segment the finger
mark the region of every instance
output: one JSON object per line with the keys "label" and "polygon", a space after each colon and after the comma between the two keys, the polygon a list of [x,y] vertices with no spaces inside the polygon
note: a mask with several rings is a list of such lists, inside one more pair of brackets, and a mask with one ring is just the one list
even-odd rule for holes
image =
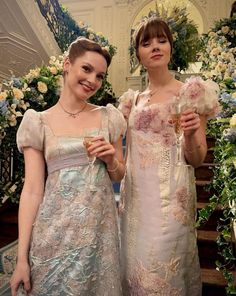
{"label": "finger", "polygon": [[16,296],[17,295],[17,291],[19,287],[20,283],[16,284],[11,284],[11,292],[12,296]]}
{"label": "finger", "polygon": [[100,135],[93,137],[92,141],[95,142],[99,140],[104,140],[104,136]]}
{"label": "finger", "polygon": [[112,150],[107,150],[102,152],[101,151],[98,155],[97,153],[97,157],[110,156],[115,155],[115,152]]}
{"label": "finger", "polygon": [[98,148],[99,147],[109,144],[111,143],[107,143],[104,139],[102,140],[98,139],[100,140],[98,140],[92,144],[87,148],[87,151],[91,153],[95,151],[94,150]]}
{"label": "finger", "polygon": [[199,115],[196,113],[190,112],[192,113],[190,113],[187,115],[181,116],[181,122],[188,121],[198,118],[199,118]]}
{"label": "finger", "polygon": [[193,117],[189,118],[184,121],[181,121],[181,126],[187,126],[198,123],[200,124],[200,119],[198,115],[194,115]]}
{"label": "finger", "polygon": [[193,108],[189,108],[185,110],[182,112],[182,115],[187,115],[191,113],[194,113],[195,109]]}
{"label": "finger", "polygon": [[31,289],[31,285],[29,280],[25,280],[27,281],[24,281],[24,287],[25,291],[29,292]]}
{"label": "finger", "polygon": [[189,127],[184,127],[183,130],[185,131],[194,130],[192,131],[199,129],[200,125],[196,124],[197,125],[187,126]]}
{"label": "finger", "polygon": [[98,154],[103,152],[106,151],[115,151],[113,146],[109,144],[105,145],[99,147],[93,150],[95,151],[91,152],[94,154]]}

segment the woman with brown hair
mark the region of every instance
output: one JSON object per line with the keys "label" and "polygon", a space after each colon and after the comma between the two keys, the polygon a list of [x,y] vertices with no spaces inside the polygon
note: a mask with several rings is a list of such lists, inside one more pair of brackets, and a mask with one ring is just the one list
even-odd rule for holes
{"label": "woman with brown hair", "polygon": [[184,83],[177,81],[168,68],[171,57],[173,40],[169,27],[164,21],[156,18],[151,18],[141,24],[136,33],[136,56],[147,71],[149,83],[146,90],[142,92],[129,90],[120,99],[120,108],[128,122],[127,140],[126,173],[121,186],[121,246],[124,295],[141,296],[152,296],[156,295],[171,296],[201,296],[201,281],[195,230],[196,199],[194,173],[194,168],[200,165],[204,160],[207,149],[205,130],[206,120],[216,112],[218,105],[217,96],[218,86],[212,82],[205,82],[199,77],[191,77]]}
{"label": "woman with brown hair", "polygon": [[[24,153],[25,165],[25,181],[20,200],[19,213],[19,238],[17,264],[11,280],[12,295],[48,295],[121,296],[121,291],[119,261],[119,246],[116,207],[111,180],[120,180],[124,174],[124,168],[122,152],[122,136],[125,132],[126,124],[121,113],[114,106],[99,107],[91,104],[87,101],[101,86],[111,60],[110,55],[96,43],[84,38],[79,38],[70,45],[64,61],[64,85],[58,102],[48,110],[41,112],[37,112],[31,109],[27,110],[17,133],[17,142],[19,150]],[[45,177],[45,167],[47,172]]]}

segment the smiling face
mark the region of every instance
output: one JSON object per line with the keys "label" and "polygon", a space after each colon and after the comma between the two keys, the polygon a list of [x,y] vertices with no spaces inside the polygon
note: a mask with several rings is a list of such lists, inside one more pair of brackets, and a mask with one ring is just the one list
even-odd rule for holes
{"label": "smiling face", "polygon": [[94,95],[101,86],[107,70],[107,63],[104,57],[99,53],[92,51],[86,51],[84,54],[78,57],[71,63],[68,57],[67,57],[64,64],[64,70],[66,74],[65,77],[65,83],[64,87],[67,88],[72,95],[80,99],[85,100]]}

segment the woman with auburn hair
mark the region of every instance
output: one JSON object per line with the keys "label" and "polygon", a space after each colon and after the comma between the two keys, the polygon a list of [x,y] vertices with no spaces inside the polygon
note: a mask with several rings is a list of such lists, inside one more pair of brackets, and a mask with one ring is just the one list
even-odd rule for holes
{"label": "woman with auburn hair", "polygon": [[25,180],[20,200],[19,213],[19,238],[17,264],[11,280],[12,295],[47,295],[122,296],[121,289],[119,259],[119,245],[116,207],[111,180],[120,180],[124,174],[124,167],[122,151],[122,136],[125,132],[126,124],[121,113],[109,103],[106,107],[100,107],[90,104],[87,100],[99,90],[101,86],[111,60],[110,54],[96,43],[85,38],[79,38],[70,45],[64,61],[64,84],[59,100],[54,106],[43,112],[37,112],[31,109],[26,111],[17,134],[17,144],[20,151],[24,154],[25,166]]}

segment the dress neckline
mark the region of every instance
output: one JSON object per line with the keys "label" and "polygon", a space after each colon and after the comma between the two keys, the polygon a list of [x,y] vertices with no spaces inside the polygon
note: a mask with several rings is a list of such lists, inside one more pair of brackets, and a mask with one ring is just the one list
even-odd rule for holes
{"label": "dress neckline", "polygon": [[[54,137],[59,138],[68,138],[75,139],[82,138],[85,136],[94,136],[98,135],[104,130],[105,124],[105,120],[106,116],[104,115],[107,114],[103,111],[106,109],[102,106],[100,107],[101,113],[101,118],[100,127],[86,127],[82,129],[78,129],[78,134],[56,134],[48,121],[46,113],[46,111],[39,112],[41,121],[48,129]],[[96,130],[96,134],[95,132]]]}

